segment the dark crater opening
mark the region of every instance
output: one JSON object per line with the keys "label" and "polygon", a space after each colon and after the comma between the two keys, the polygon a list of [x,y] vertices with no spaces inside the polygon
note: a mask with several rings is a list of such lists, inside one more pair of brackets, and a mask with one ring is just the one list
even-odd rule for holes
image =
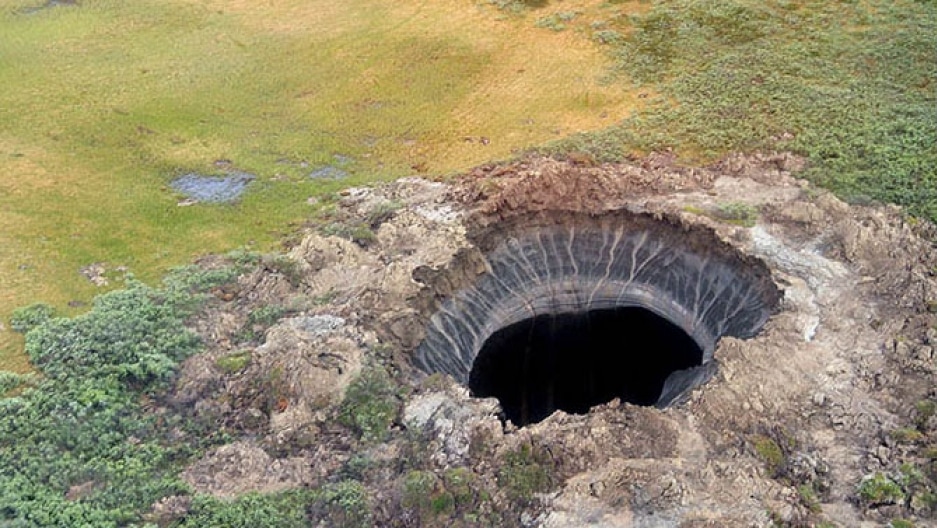
{"label": "dark crater opening", "polygon": [[616,210],[599,216],[560,212],[493,223],[473,239],[474,246],[457,255],[446,270],[415,270],[413,278],[427,286],[420,311],[428,317],[424,339],[414,352],[414,364],[427,373],[443,372],[469,387],[474,396],[499,398],[506,417],[519,426],[540,421],[557,410],[578,414],[616,398],[632,404],[666,407],[682,400],[694,388],[708,381],[718,368],[714,354],[722,337],[750,338],[758,334],[782,297],[765,265],[720,240],[707,228]]}
{"label": "dark crater opening", "polygon": [[633,307],[620,307],[575,313],[542,315],[513,324],[494,333],[484,344],[476,359],[469,377],[469,386],[474,396],[498,398],[507,419],[520,426],[541,421],[557,410],[579,414],[588,412],[591,407],[616,399],[639,405],[653,405],[660,399],[665,381],[673,372],[701,365],[703,350],[679,327],[646,309]]}

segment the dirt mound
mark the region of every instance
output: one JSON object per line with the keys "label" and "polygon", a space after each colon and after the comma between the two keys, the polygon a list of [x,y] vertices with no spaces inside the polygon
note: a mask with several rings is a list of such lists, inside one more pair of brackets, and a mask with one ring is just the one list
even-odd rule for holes
{"label": "dirt mound", "polygon": [[[357,243],[312,232],[289,253],[297,274],[292,282],[269,270],[242,277],[236,294],[216,303],[198,326],[211,345],[205,355],[188,361],[177,396],[238,431],[250,431],[253,463],[243,467],[232,490],[269,489],[272,468],[283,467],[286,481],[307,486],[350,477],[371,490],[374,520],[377,525],[674,526],[806,526],[828,521],[847,526],[871,526],[902,516],[926,525],[937,515],[934,450],[937,439],[937,359],[937,285],[933,227],[905,216],[895,207],[852,207],[792,176],[803,163],[792,155],[735,156],[709,168],[676,167],[667,155],[653,156],[636,165],[604,165],[536,158],[502,166],[485,166],[448,185],[412,179],[345,193],[340,210],[354,220],[397,206],[373,225],[373,237]],[[414,355],[441,309],[453,313],[446,303],[492,271],[485,255],[504,241],[505,227],[528,218],[558,218],[570,214],[639,216],[690,232],[705,232],[711,242],[731,249],[738,263],[759,262],[784,298],[755,338],[719,338],[713,353],[713,377],[665,410],[611,401],[581,415],[556,412],[538,424],[520,428],[499,418],[496,399],[475,400],[451,378],[415,369]],[[390,400],[399,412],[369,437],[347,413],[356,407],[340,400],[354,370],[380,364],[401,386]],[[248,348],[261,359],[234,373],[218,366],[217,359],[240,350],[230,339],[260,302],[293,304],[293,314],[266,332],[266,341]],[[235,459],[219,452],[194,465],[187,475],[195,489],[231,493],[203,473],[220,472]],[[408,496],[419,479],[428,497],[452,497],[452,504],[434,509]],[[339,321],[343,324],[310,335],[308,322]],[[452,471],[470,480],[472,493],[458,494]],[[249,428],[239,405],[253,405]],[[302,460],[311,467],[335,469],[304,473]],[[275,463],[258,456],[261,448]],[[271,372],[282,373],[271,386]]]}

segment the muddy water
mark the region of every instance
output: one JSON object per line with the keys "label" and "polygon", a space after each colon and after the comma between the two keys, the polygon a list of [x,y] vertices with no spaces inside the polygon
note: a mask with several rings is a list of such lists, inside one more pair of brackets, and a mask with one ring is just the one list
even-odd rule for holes
{"label": "muddy water", "polygon": [[220,203],[232,201],[240,197],[250,184],[256,177],[251,174],[243,172],[232,172],[225,176],[210,176],[193,173],[186,174],[172,181],[171,187],[188,198],[202,202]]}

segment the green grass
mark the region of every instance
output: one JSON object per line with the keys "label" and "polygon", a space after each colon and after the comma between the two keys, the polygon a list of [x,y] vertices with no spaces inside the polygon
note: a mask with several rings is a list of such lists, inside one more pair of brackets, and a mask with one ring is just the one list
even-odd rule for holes
{"label": "green grass", "polygon": [[785,463],[786,457],[780,445],[772,439],[763,435],[755,435],[750,440],[757,455],[763,462],[769,475],[773,477],[777,475]]}
{"label": "green grass", "polygon": [[905,494],[900,485],[887,476],[882,473],[878,472],[877,473],[868,475],[862,480],[858,488],[858,495],[861,500],[868,504],[894,504],[904,500]]}
{"label": "green grass", "polygon": [[[657,2],[649,13],[616,19],[602,26],[595,36],[618,61],[618,78],[661,94],[651,108],[602,133],[577,136],[557,144],[552,149],[592,151],[600,159],[619,159],[630,154],[671,148],[686,161],[710,161],[730,151],[789,150],[805,155],[811,163],[804,175],[854,201],[880,200],[906,205],[911,213],[937,221],[937,45],[937,3],[905,1],[834,2],[672,0]],[[605,39],[602,32],[619,31],[626,39]]]}
{"label": "green grass", "polygon": [[250,493],[231,501],[225,501],[206,496],[196,496],[192,502],[191,509],[182,521],[172,525],[180,528],[194,528],[210,526],[221,528],[301,528],[309,526],[309,520],[304,512],[315,499],[315,494],[306,489],[300,489],[271,494]]}
{"label": "green grass", "polygon": [[219,358],[215,361],[215,365],[225,373],[232,374],[239,372],[246,368],[250,364],[252,357],[252,352],[249,350],[243,350],[226,355]]}

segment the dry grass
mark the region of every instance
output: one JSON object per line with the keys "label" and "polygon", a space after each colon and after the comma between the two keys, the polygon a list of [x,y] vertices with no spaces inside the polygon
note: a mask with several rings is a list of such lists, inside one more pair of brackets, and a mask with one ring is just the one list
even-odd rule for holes
{"label": "dry grass", "polygon": [[[169,267],[187,262],[199,254],[247,245],[261,249],[275,245],[282,235],[312,212],[305,199],[339,187],[421,172],[448,174],[570,133],[605,127],[632,113],[640,102],[634,93],[601,80],[610,63],[581,29],[591,16],[602,16],[604,4],[597,0],[570,0],[520,16],[507,14],[485,3],[468,0],[247,1],[145,0],[129,3],[86,0],[78,7],[58,7],[25,15],[22,9],[42,3],[37,0],[9,0],[0,11],[0,172],[0,322],[17,306],[42,301],[74,313],[99,290],[79,274],[80,268],[94,262],[128,266],[137,277],[151,282]],[[227,159],[260,177],[255,189],[236,205],[176,207],[178,197],[166,188],[170,178],[185,171],[212,172],[217,159]],[[300,162],[315,166],[330,163],[335,153],[353,157],[352,178],[341,183],[310,183]],[[582,11],[576,26],[562,32],[535,27],[536,18],[559,8]],[[0,329],[0,368],[24,369],[19,337]]]}

